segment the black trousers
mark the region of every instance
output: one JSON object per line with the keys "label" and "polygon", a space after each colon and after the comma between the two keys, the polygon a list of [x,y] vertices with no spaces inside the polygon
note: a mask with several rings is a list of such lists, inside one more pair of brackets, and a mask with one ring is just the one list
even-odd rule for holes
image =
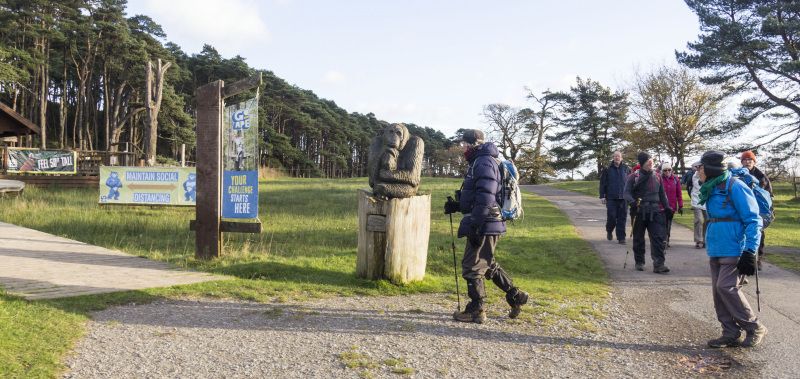
{"label": "black trousers", "polygon": [[616,228],[616,237],[618,241],[625,241],[625,226],[627,217],[626,208],[626,203],[624,199],[606,199],[607,217],[606,232],[613,232]]}
{"label": "black trousers", "polygon": [[636,214],[633,229],[633,251],[636,264],[645,264],[645,231],[647,231],[650,241],[651,258],[653,262],[654,268],[665,264],[665,230],[665,215],[663,211],[654,211],[656,212],[644,213],[640,212]]}

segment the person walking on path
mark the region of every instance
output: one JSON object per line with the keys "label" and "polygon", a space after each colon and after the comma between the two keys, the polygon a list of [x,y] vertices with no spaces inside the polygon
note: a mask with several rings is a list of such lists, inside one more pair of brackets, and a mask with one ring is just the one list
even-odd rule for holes
{"label": "person walking on path", "polygon": [[702,182],[696,172],[698,167],[702,162],[698,161],[692,164],[692,168],[695,172],[687,183],[687,192],[690,198],[691,208],[693,210],[694,220],[693,228],[694,232],[693,235],[696,249],[705,248],[705,242],[706,230],[708,226],[708,218],[705,206],[699,204],[699,195]]}
{"label": "person walking on path", "polygon": [[629,205],[641,200],[640,204],[635,211],[635,219],[633,227],[633,247],[636,270],[643,271],[645,262],[645,230],[649,233],[651,256],[654,268],[653,273],[666,273],[671,270],[665,265],[665,258],[664,251],[665,247],[664,234],[665,218],[664,211],[673,212],[666,197],[664,187],[659,176],[654,173],[654,164],[651,156],[645,152],[640,152],[637,157],[641,168],[629,176],[624,191],[624,198]]}
{"label": "person walking on path", "polygon": [[456,206],[464,216],[461,221],[458,230],[458,238],[466,237],[467,241],[462,262],[462,276],[467,282],[469,302],[463,312],[457,311],[453,316],[456,321],[483,323],[486,317],[484,306],[485,290],[483,277],[492,280],[494,284],[506,293],[506,300],[512,308],[508,315],[512,319],[518,316],[529,295],[513,285],[513,281],[494,259],[496,245],[501,235],[506,234],[506,225],[501,216],[499,205],[502,201],[501,188],[501,176],[497,159],[498,151],[493,142],[484,142],[484,133],[475,129],[465,131],[462,137],[465,159],[470,165],[463,183],[458,203],[452,202],[445,203],[445,212],[454,213]]}
{"label": "person walking on path", "polygon": [[[755,166],[756,161],[754,153],[750,150],[743,152],[740,159],[743,167],[748,169],[751,175],[753,175],[759,182],[759,186],[769,192],[770,197],[774,198],[772,186],[767,176]],[[761,230],[761,237],[758,249],[757,262],[758,271],[762,270],[762,263],[761,261],[764,254],[765,238],[764,230]]]}
{"label": "person walking on path", "polygon": [[665,237],[665,247],[670,247],[670,240],[672,224],[676,208],[679,214],[683,216],[683,199],[680,181],[673,173],[671,164],[665,161],[662,165],[661,176],[666,196],[670,206],[673,211],[665,211],[666,220]]}
{"label": "person walking on path", "polygon": [[617,151],[613,153],[612,163],[602,172],[600,180],[599,195],[602,203],[606,206],[607,212],[607,220],[606,224],[607,238],[610,241],[614,238],[613,233],[616,228],[616,238],[620,244],[625,244],[625,225],[627,217],[625,201],[623,195],[625,185],[629,172],[627,167],[622,161],[622,153]]}
{"label": "person walking on path", "polygon": [[714,306],[718,319],[722,327],[722,337],[708,341],[709,347],[718,348],[741,346],[750,347],[758,345],[767,333],[767,329],[753,312],[741,289],[745,276],[753,275],[756,271],[756,250],[760,237],[762,223],[757,202],[755,196],[745,183],[735,179],[727,168],[727,156],[723,151],[711,150],[703,154],[697,172],[702,182],[699,205],[705,205],[710,218],[707,236],[707,253],[710,258],[710,266]]}

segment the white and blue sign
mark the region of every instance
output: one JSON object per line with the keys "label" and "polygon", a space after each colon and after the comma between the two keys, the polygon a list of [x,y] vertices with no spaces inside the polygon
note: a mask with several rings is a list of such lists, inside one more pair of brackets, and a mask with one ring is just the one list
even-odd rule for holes
{"label": "white and blue sign", "polygon": [[246,109],[239,109],[233,112],[231,116],[231,126],[233,130],[246,130],[250,129],[251,122],[250,118],[249,109],[245,108]]}
{"label": "white and blue sign", "polygon": [[223,178],[223,197],[222,218],[236,218],[253,219],[257,218],[258,212],[258,171],[224,171]]}

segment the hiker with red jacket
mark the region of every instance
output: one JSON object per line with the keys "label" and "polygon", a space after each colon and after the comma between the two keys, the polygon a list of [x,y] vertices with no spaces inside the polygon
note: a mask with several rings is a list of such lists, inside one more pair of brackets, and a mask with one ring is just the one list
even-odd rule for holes
{"label": "hiker with red jacket", "polygon": [[628,204],[637,204],[633,229],[633,247],[636,271],[644,271],[645,257],[645,230],[649,233],[651,257],[654,266],[653,273],[666,274],[671,270],[665,265],[664,243],[665,211],[672,212],[660,176],[654,173],[654,163],[651,156],[645,152],[640,152],[637,157],[641,168],[629,176],[624,191],[624,198]]}
{"label": "hiker with red jacket", "polygon": [[669,204],[673,211],[665,211],[666,221],[666,247],[670,247],[669,240],[670,242],[671,228],[676,208],[679,214],[683,216],[683,200],[680,179],[673,174],[671,163],[666,162],[662,164],[661,173],[662,181]]}

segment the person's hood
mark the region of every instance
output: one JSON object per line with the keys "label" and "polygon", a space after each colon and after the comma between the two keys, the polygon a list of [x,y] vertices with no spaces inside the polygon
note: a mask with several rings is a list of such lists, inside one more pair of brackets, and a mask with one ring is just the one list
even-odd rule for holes
{"label": "person's hood", "polygon": [[486,143],[479,145],[477,149],[470,157],[469,161],[472,162],[480,156],[484,156],[486,155],[497,158],[499,156],[499,152],[496,146],[491,142],[486,142]]}

